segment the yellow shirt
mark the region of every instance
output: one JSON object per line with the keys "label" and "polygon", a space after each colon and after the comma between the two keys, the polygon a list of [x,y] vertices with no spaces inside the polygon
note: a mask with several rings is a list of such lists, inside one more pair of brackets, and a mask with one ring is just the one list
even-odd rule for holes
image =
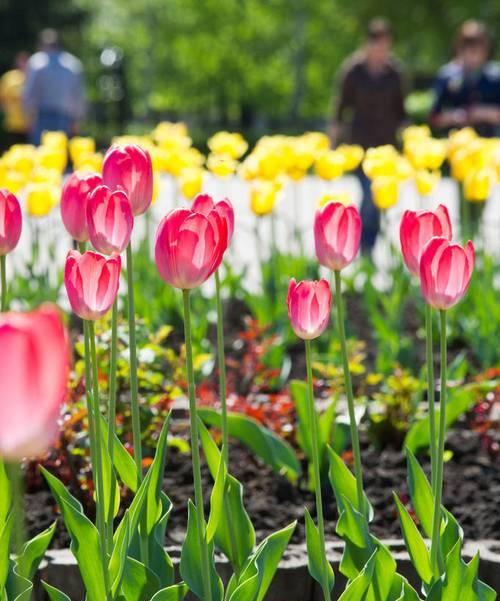
{"label": "yellow shirt", "polygon": [[26,124],[22,101],[25,78],[25,74],[20,70],[14,69],[5,73],[0,79],[0,99],[4,114],[4,119],[5,129],[10,132],[23,133],[26,131]]}

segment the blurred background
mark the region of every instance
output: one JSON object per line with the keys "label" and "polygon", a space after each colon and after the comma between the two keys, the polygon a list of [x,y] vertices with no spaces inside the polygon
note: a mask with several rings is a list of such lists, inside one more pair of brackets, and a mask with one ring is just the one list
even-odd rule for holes
{"label": "blurred background", "polygon": [[[64,48],[82,60],[89,111],[79,133],[91,135],[104,147],[117,132],[142,133],[162,119],[187,121],[194,143],[202,147],[209,134],[221,129],[240,130],[251,143],[264,133],[293,133],[326,128],[335,104],[342,63],[363,43],[368,20],[383,14],[392,24],[395,54],[401,62],[408,92],[405,102],[407,113],[413,122],[424,121],[432,103],[431,84],[440,66],[450,60],[454,35],[462,22],[473,17],[485,21],[494,37],[500,30],[500,1],[488,0],[478,3],[473,0],[422,0],[418,2],[386,0],[194,0],[139,0],[128,3],[121,0],[43,0],[0,0],[0,73],[11,70],[21,52],[31,54],[37,50],[39,32],[46,27],[57,28]],[[2,129],[0,136],[5,148],[5,133]]]}

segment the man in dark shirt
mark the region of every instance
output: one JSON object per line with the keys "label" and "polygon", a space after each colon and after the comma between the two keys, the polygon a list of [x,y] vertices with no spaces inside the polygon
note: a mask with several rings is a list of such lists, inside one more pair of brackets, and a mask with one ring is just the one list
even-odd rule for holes
{"label": "man in dark shirt", "polygon": [[[342,71],[341,88],[336,112],[331,129],[331,141],[333,146],[341,139],[349,143],[361,145],[364,149],[385,144],[396,144],[396,132],[405,119],[403,80],[400,69],[391,54],[392,46],[392,31],[386,20],[378,18],[370,22],[365,46],[348,59]],[[361,244],[363,251],[371,251],[375,243],[379,228],[380,218],[377,208],[373,204],[369,180],[360,167],[358,175],[363,192],[361,211],[363,223],[363,232]]]}
{"label": "man in dark shirt", "polygon": [[500,64],[488,60],[491,50],[491,42],[485,26],[478,21],[467,21],[461,26],[455,45],[455,58],[440,69],[434,86],[435,100],[430,116],[430,124],[446,132],[455,127],[472,126],[481,136],[492,137],[500,133]]}

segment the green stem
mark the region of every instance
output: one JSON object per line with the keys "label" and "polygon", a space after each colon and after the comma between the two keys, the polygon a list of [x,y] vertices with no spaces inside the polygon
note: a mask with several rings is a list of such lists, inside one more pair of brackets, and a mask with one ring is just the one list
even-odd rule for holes
{"label": "green stem", "polygon": [[219,270],[215,271],[216,294],[217,316],[217,346],[218,356],[219,378],[219,394],[221,406],[222,422],[222,442],[224,463],[228,466],[229,460],[229,441],[226,392],[226,374],[225,361],[224,338],[223,313],[221,295],[221,287]]}
{"label": "green stem", "polygon": [[436,474],[436,436],[435,413],[435,393],[434,378],[433,355],[433,335],[432,312],[432,307],[426,303],[425,313],[426,333],[426,349],[428,402],[430,437],[431,474],[432,489],[435,496]]}
{"label": "green stem", "polygon": [[270,260],[271,272],[271,276],[269,284],[269,289],[272,301],[273,313],[273,321],[277,311],[277,289],[279,273],[278,272],[277,260],[278,250],[276,238],[276,216],[274,211],[270,214],[271,228],[271,255]]}
{"label": "green stem", "polygon": [[[116,428],[116,382],[117,360],[117,326],[118,318],[117,297],[115,299],[112,310],[111,337],[111,346],[110,367],[109,380],[108,419],[108,439],[107,443],[110,460],[112,466],[114,462],[114,440]],[[109,512],[107,522],[107,531],[108,549],[111,550],[113,545],[113,531],[114,511],[116,487],[111,485]]]}
{"label": "green stem", "polygon": [[199,441],[197,417],[196,394],[194,375],[192,342],[191,333],[190,290],[183,290],[184,326],[186,353],[186,362],[190,416],[190,422],[192,457],[193,474],[195,497],[195,502],[198,525],[199,540],[202,564],[202,572],[204,595],[204,601],[211,601],[211,593],[208,548],[206,543],[204,510],[201,475]]}
{"label": "green stem", "polygon": [[5,312],[7,309],[7,293],[6,270],[6,255],[0,255],[0,269],[1,291],[1,301],[0,308],[1,312]]}
{"label": "green stem", "polygon": [[261,217],[257,216],[256,217],[254,230],[256,247],[256,253],[260,272],[261,278],[262,293],[267,294],[267,286],[265,276],[264,268],[264,264],[262,256],[261,236],[260,229]]}
{"label": "green stem", "polygon": [[435,574],[438,578],[443,569],[440,545],[441,508],[444,470],[444,460],[443,462],[446,428],[447,378],[447,359],[446,336],[446,311],[440,310],[440,352],[441,358],[440,407],[438,442],[436,461],[436,482],[433,519],[433,523],[431,547],[431,564]]}
{"label": "green stem", "polygon": [[335,270],[335,296],[337,307],[337,316],[338,330],[340,337],[343,364],[344,380],[348,405],[348,409],[354,461],[354,468],[356,480],[358,505],[358,510],[364,514],[366,510],[364,501],[361,456],[359,438],[355,415],[353,388],[349,366],[349,362],[345,330],[345,324],[344,309],[341,288],[341,275],[339,270]]}
{"label": "green stem", "polygon": [[21,463],[14,462],[6,464],[6,470],[11,484],[13,521],[14,524],[11,545],[11,551],[16,555],[20,554],[26,541],[25,514],[24,513],[24,483]]}
{"label": "green stem", "polygon": [[92,369],[92,415],[95,440],[95,456],[92,457],[92,464],[95,469],[96,481],[96,501],[97,527],[99,534],[100,550],[104,576],[106,593],[108,600],[110,597],[110,588],[108,566],[106,547],[107,540],[106,535],[106,520],[104,502],[104,486],[103,467],[101,445],[102,441],[101,432],[98,373],[98,368],[94,324],[90,319],[87,323],[87,333],[88,341],[87,345],[90,344],[90,356],[86,353],[86,362],[92,364],[87,369]]}
{"label": "green stem", "polygon": [[138,398],[137,361],[136,338],[135,309],[133,273],[133,259],[131,243],[128,244],[126,253],[127,261],[127,278],[128,312],[129,342],[130,364],[131,411],[133,436],[134,458],[140,482],[142,481],[142,449],[140,417]]}
{"label": "green stem", "polygon": [[318,419],[315,407],[313,385],[313,380],[311,362],[311,344],[310,340],[305,340],[307,380],[308,392],[307,398],[308,404],[308,416],[311,429],[313,470],[316,504],[318,528],[321,548],[321,559],[323,576],[321,584],[325,601],[330,601],[331,597],[328,588],[328,577],[324,525],[323,508],[321,486],[319,445]]}

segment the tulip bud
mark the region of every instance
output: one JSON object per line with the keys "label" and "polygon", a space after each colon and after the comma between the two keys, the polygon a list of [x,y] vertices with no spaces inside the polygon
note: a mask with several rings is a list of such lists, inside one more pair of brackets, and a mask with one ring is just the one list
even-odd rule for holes
{"label": "tulip bud", "polygon": [[297,336],[305,340],[309,340],[317,337],[321,335],[327,327],[329,319],[331,303],[331,295],[330,286],[327,280],[323,279],[319,281],[302,281],[297,283],[295,279],[291,279],[289,286],[287,300],[289,320],[294,331]]}
{"label": "tulip bud", "polygon": [[134,221],[131,204],[125,193],[120,190],[111,191],[107,186],[101,185],[94,189],[89,198],[87,205],[87,221],[90,240],[96,250],[106,255],[119,254],[124,251],[130,242]]}
{"label": "tulip bud", "polygon": [[354,205],[346,206],[339,202],[330,202],[323,207],[317,210],[314,223],[314,233],[316,254],[320,263],[332,270],[341,270],[353,261],[359,250],[362,226],[359,210]]}
{"label": "tulip bud", "polygon": [[89,236],[88,232],[86,210],[89,196],[96,187],[102,184],[102,177],[96,173],[86,173],[74,172],[67,180],[62,190],[61,203],[61,214],[62,220],[66,229],[73,238],[79,242],[84,242],[88,240]]}
{"label": "tulip bud", "polygon": [[456,244],[451,244],[447,238],[441,237],[434,237],[428,242],[423,251],[420,261],[420,277],[422,294],[426,302],[436,309],[447,310],[459,302],[465,294],[469,285],[474,266],[475,254],[472,242],[468,241],[464,249]]}
{"label": "tulip bud", "polygon": [[22,215],[19,202],[15,196],[6,189],[0,189],[0,256],[5,255],[12,251],[17,245],[21,234],[22,226]]}
{"label": "tulip bud", "polygon": [[0,455],[9,460],[18,461],[24,457],[38,455],[44,452],[57,435],[57,422],[61,405],[65,398],[69,373],[69,359],[70,355],[66,332],[59,312],[56,307],[48,305],[29,313],[7,312],[0,315]]}

